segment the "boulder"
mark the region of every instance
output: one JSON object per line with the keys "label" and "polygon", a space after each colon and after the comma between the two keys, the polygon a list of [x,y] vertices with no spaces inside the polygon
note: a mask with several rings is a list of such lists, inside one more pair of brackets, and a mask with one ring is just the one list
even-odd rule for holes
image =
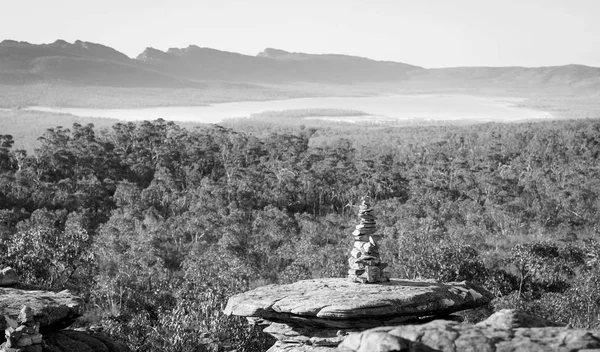
{"label": "boulder", "polygon": [[521,312],[504,310],[494,314],[484,321],[476,325],[464,324],[454,321],[436,320],[420,325],[410,325],[379,327],[356,333],[351,334],[339,345],[338,350],[348,352],[378,351],[382,352],[395,351],[441,351],[446,352],[465,351],[498,352],[535,351],[587,351],[600,349],[600,332],[566,328],[554,323],[528,315]]}
{"label": "boulder", "polygon": [[17,284],[19,281],[19,277],[14,269],[10,267],[7,267],[1,270],[0,271],[0,286],[9,286]]}
{"label": "boulder", "polygon": [[366,285],[339,278],[305,280],[286,285],[268,285],[231,297],[225,309],[225,314],[252,317],[259,317],[275,322],[291,323],[295,325],[344,329],[350,328],[354,329],[401,323],[421,317],[446,315],[450,313],[485,305],[493,298],[492,294],[479,286],[467,282],[451,283],[440,283],[428,281],[416,281],[392,279],[388,282]]}
{"label": "boulder", "polygon": [[0,288],[0,331],[4,331],[9,325],[10,320],[16,321],[22,307],[26,305],[32,308],[35,320],[40,323],[40,330],[44,336],[46,331],[59,329],[68,326],[78,317],[82,315],[82,302],[80,298],[72,294],[67,290],[56,292],[36,290],[25,290],[14,288],[5,288]]}

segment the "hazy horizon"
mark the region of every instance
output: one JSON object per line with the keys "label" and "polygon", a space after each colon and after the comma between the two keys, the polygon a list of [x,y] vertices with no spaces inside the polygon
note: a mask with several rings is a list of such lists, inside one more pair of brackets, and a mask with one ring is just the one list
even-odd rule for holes
{"label": "hazy horizon", "polygon": [[148,46],[165,51],[169,48],[194,45],[250,55],[254,55],[268,47],[294,52],[320,54],[331,53],[366,57],[377,60],[401,62],[428,68],[476,66],[516,66],[533,67],[575,64],[600,67],[600,22],[595,19],[600,10],[600,3],[592,0],[499,1],[458,0],[451,3],[435,0],[425,3],[414,1],[343,1],[337,0],[293,2],[262,0],[251,3],[234,0],[207,0],[200,2],[177,0],[167,5],[156,0],[147,1],[135,0],[124,1],[108,0],[101,3],[83,3],[72,0],[62,0],[58,2],[13,2],[5,4],[0,27],[1,38],[29,42],[33,44],[48,43],[61,39],[71,42],[78,40],[93,42],[109,46],[134,58]]}

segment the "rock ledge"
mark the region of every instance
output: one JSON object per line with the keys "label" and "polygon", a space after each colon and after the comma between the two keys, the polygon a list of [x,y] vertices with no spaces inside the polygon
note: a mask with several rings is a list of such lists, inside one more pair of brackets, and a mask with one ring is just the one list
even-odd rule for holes
{"label": "rock ledge", "polygon": [[481,306],[487,304],[494,297],[486,290],[469,282],[445,283],[392,279],[388,282],[373,284],[365,284],[353,283],[341,278],[304,280],[288,285],[268,285],[231,297],[225,309],[225,314],[264,318],[273,321],[308,324],[319,326],[340,328],[347,327],[355,327],[362,321],[359,327],[380,326],[381,322],[436,315],[445,315],[454,312]]}
{"label": "rock ledge", "polygon": [[26,305],[32,308],[36,321],[40,323],[42,334],[44,331],[60,329],[68,326],[77,318],[82,315],[82,300],[67,290],[56,292],[36,290],[24,290],[16,288],[10,288],[2,287],[0,291],[0,332],[7,328],[7,318],[15,320],[23,306]]}
{"label": "rock ledge", "polygon": [[8,326],[14,326],[17,322],[17,318],[23,306],[28,306],[32,309],[34,318],[40,325],[40,332],[43,337],[42,344],[16,348],[6,347],[7,343],[1,344],[0,349],[9,352],[36,352],[40,351],[45,352],[125,352],[130,351],[127,347],[115,341],[100,333],[92,333],[70,330],[60,330],[72,324],[83,312],[83,303],[81,299],[66,290],[58,292],[22,289],[14,287],[0,287],[0,328],[3,333],[0,338],[0,342],[6,341],[4,331]]}
{"label": "rock ledge", "polygon": [[478,286],[467,282],[445,283],[392,279],[388,282],[369,284],[354,283],[345,278],[303,280],[289,285],[271,285],[262,287],[231,297],[225,309],[224,314],[246,316],[254,323],[270,325],[263,330],[276,338],[278,342],[268,351],[272,352],[281,351],[295,352],[308,351],[332,351],[348,334],[379,326],[405,324],[409,322],[423,322],[436,317],[447,317],[450,313],[486,305],[494,297],[488,291]]}

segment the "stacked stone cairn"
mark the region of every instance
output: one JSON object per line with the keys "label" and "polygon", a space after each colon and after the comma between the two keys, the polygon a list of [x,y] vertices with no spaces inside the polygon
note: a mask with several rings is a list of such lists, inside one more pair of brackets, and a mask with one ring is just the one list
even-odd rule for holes
{"label": "stacked stone cairn", "polygon": [[382,271],[388,265],[381,262],[378,243],[381,239],[381,235],[374,235],[377,230],[376,225],[376,218],[373,214],[371,205],[368,197],[362,199],[358,214],[360,221],[352,234],[354,237],[354,244],[349,261],[348,279],[353,282],[360,283],[372,283],[385,282],[389,281],[388,274]]}
{"label": "stacked stone cairn", "polygon": [[24,305],[19,314],[17,320],[17,327],[9,326],[5,331],[6,342],[0,347],[0,351],[5,352],[42,352],[42,336],[39,332],[39,323],[35,323],[33,311],[29,306]]}

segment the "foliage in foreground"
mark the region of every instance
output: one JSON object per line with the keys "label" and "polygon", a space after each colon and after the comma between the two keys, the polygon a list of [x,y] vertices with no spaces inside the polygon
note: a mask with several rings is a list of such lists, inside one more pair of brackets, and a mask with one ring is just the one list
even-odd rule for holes
{"label": "foliage in foreground", "polygon": [[28,283],[52,289],[71,288],[86,298],[89,312],[81,323],[102,323],[113,336],[124,341],[135,350],[200,351],[210,349],[260,351],[273,342],[256,327],[248,327],[243,319],[225,317],[221,312],[229,296],[268,283],[287,283],[308,277],[345,277],[352,228],[356,223],[356,204],[362,195],[370,195],[375,203],[380,231],[385,237],[380,248],[393,276],[401,278],[432,278],[444,281],[472,280],[483,284],[497,295],[490,309],[515,307],[577,327],[600,328],[599,266],[600,194],[600,123],[596,120],[506,125],[490,124],[465,127],[324,127],[317,129],[290,127],[270,134],[240,125],[240,131],[214,126],[190,131],[160,120],[138,124],[117,124],[109,131],[95,131],[91,125],[49,129],[40,139],[41,146],[32,156],[12,148],[14,141],[8,135],[0,135],[0,264],[14,266]]}

